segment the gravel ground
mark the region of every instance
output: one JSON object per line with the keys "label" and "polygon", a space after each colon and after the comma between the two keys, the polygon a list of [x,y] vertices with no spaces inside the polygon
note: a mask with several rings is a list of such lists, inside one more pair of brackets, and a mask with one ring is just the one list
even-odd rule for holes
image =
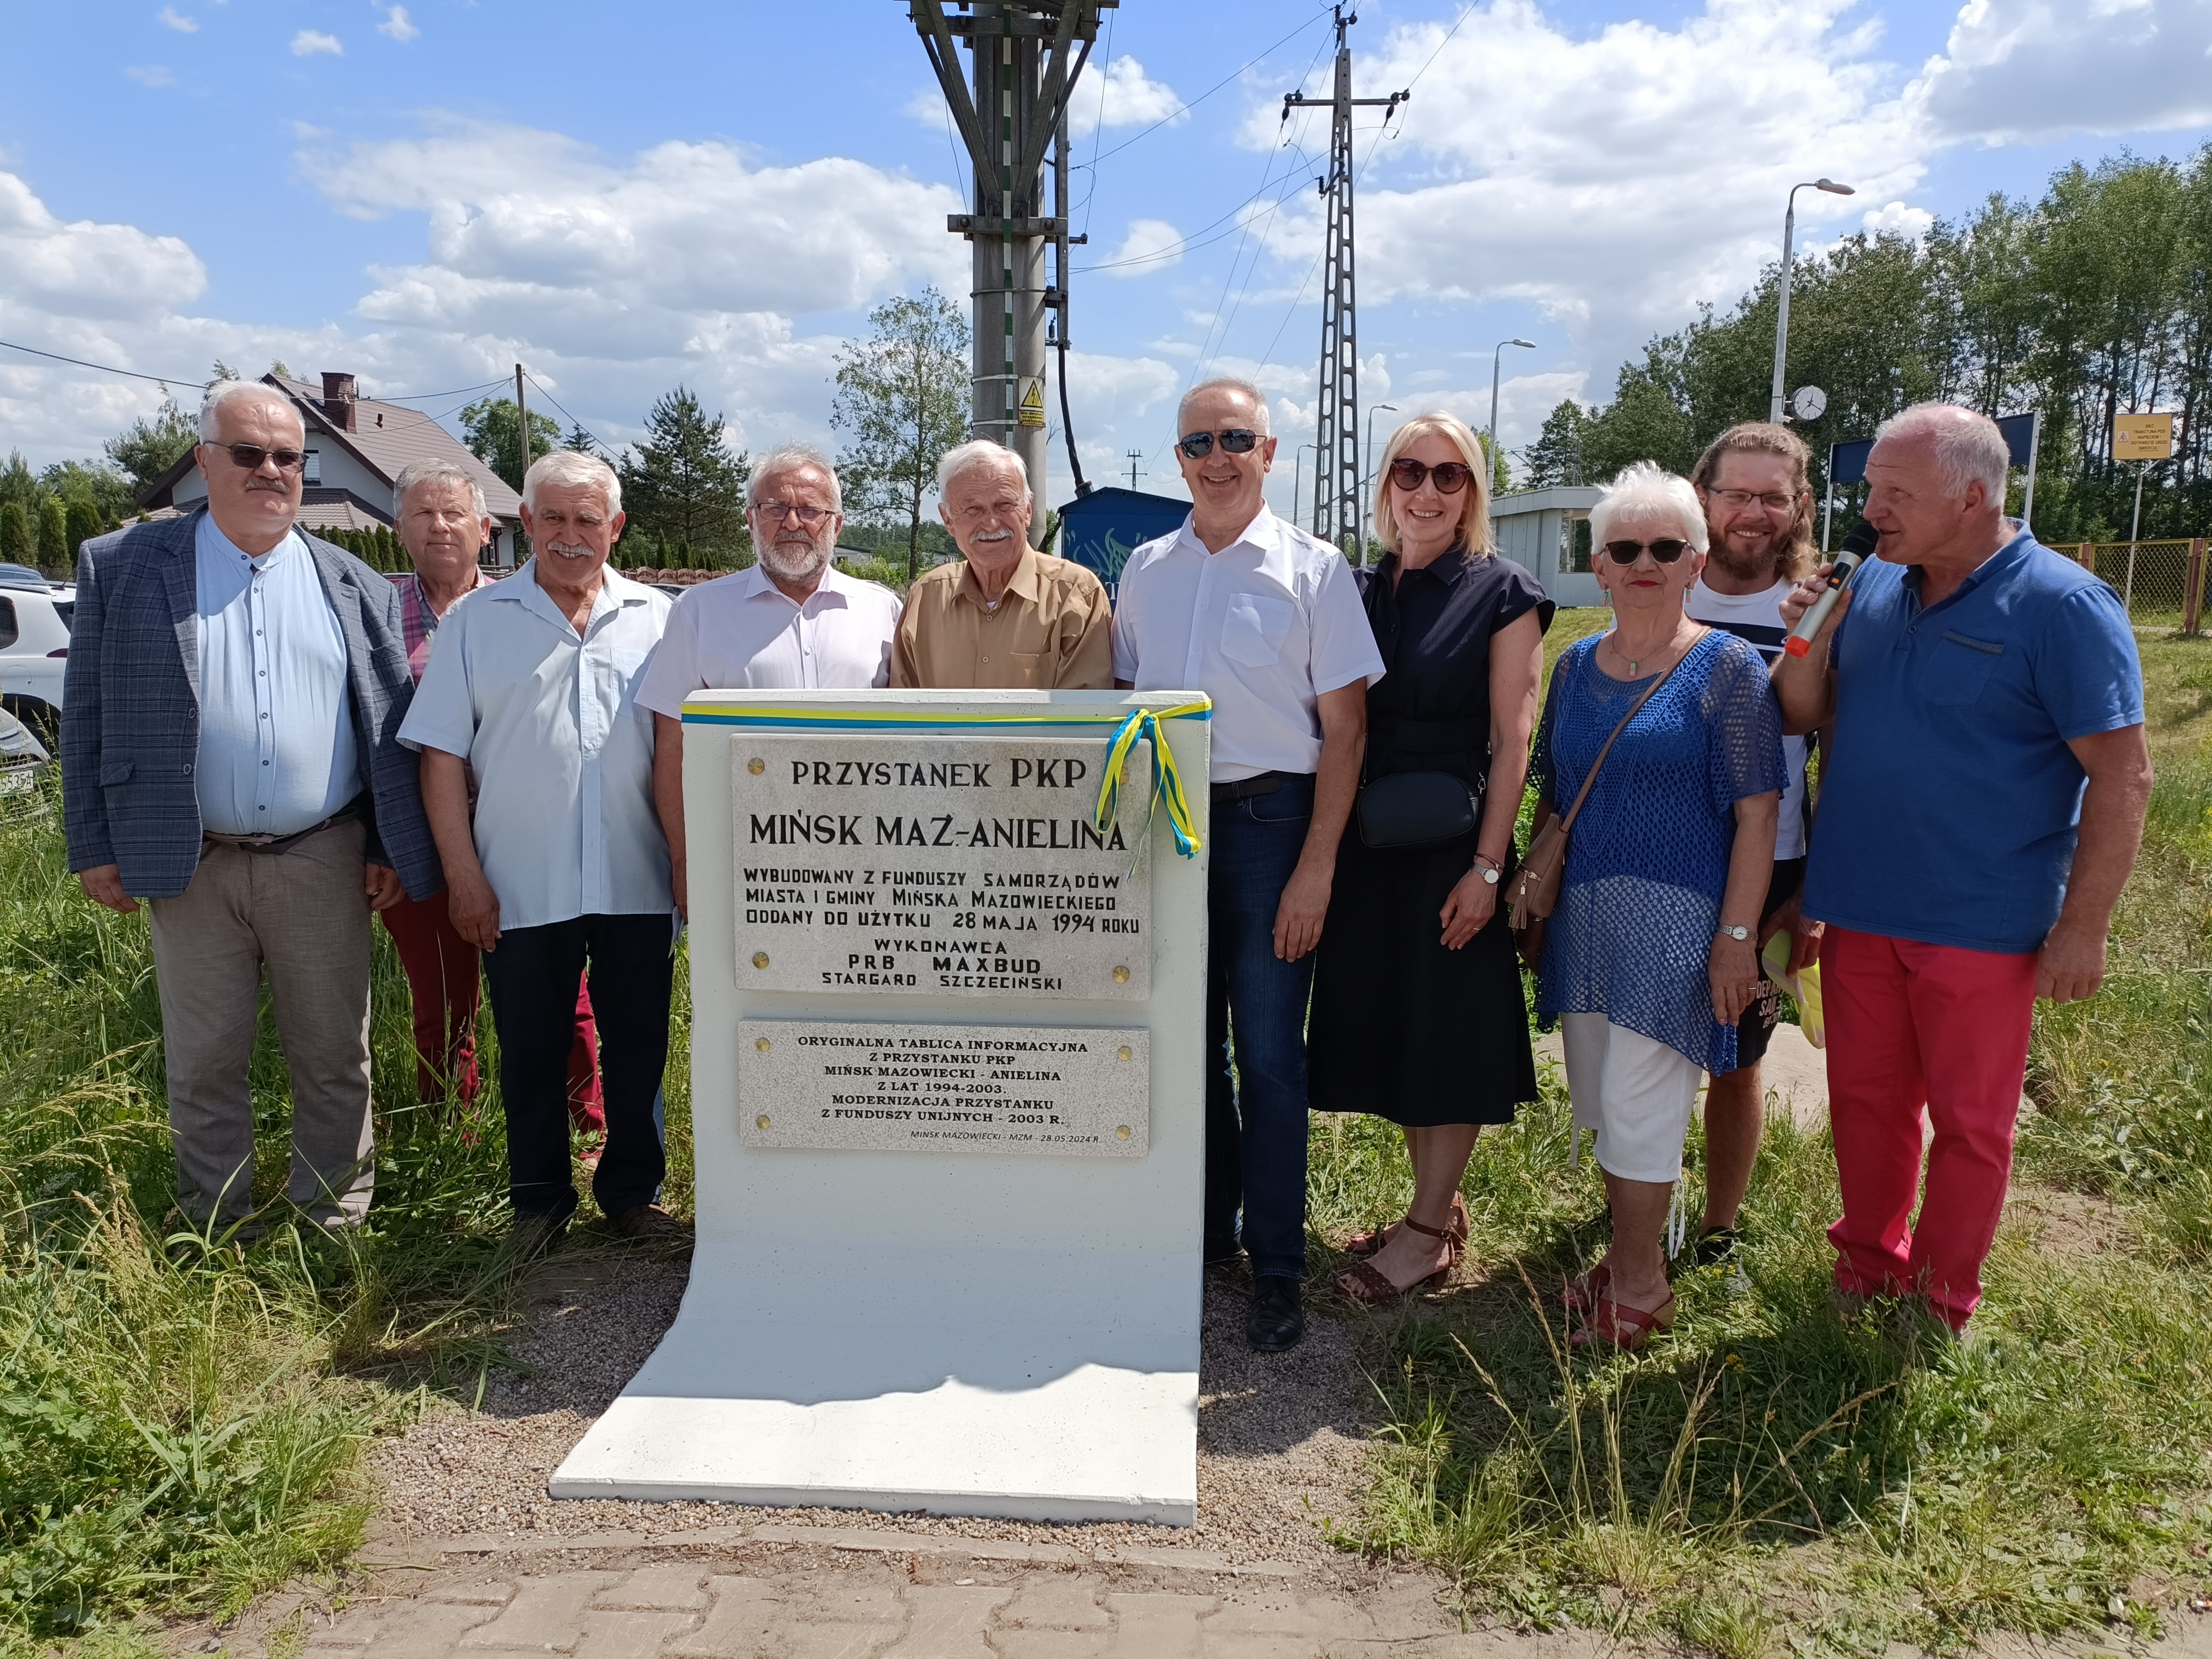
{"label": "gravel ground", "polygon": [[382,1489],[384,1534],[430,1540],[488,1534],[548,1538],[618,1530],[649,1534],[751,1523],[872,1527],[1009,1542],[1067,1544],[1079,1548],[1206,1549],[1239,1563],[1265,1560],[1322,1569],[1347,1561],[1322,1540],[1325,1522],[1353,1516],[1371,1394],[1358,1363],[1350,1328],[1312,1312],[1306,1340],[1288,1355],[1257,1356],[1243,1340],[1246,1284],[1242,1275],[1208,1275],[1202,1340],[1196,1528],[1169,1528],[1122,1522],[1057,1525],[969,1518],[895,1517],[824,1508],[774,1510],[714,1504],[550,1499],[548,1478],[644,1360],[676,1315],[687,1274],[685,1263],[611,1255],[549,1262],[533,1284],[526,1325],[507,1348],[534,1376],[495,1373],[477,1413],[441,1401],[404,1434],[379,1444],[369,1461]]}

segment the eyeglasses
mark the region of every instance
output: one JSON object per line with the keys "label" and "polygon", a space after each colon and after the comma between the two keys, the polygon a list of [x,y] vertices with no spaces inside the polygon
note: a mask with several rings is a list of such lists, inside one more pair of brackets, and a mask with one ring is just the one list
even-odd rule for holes
{"label": "eyeglasses", "polygon": [[265,460],[273,461],[281,472],[298,471],[303,466],[305,456],[301,450],[289,448],[267,449],[259,446],[244,443],[226,445],[210,442],[204,447],[227,450],[236,466],[249,471],[258,470]]}
{"label": "eyeglasses", "polygon": [[1689,544],[1679,538],[1662,538],[1646,543],[1631,540],[1611,541],[1604,544],[1604,551],[1620,566],[1632,565],[1647,548],[1656,562],[1662,564],[1673,564],[1689,549]]}
{"label": "eyeglasses", "polygon": [[832,514],[832,509],[808,505],[794,506],[781,502],[770,501],[757,503],[753,510],[767,520],[780,525],[790,519],[796,519],[802,526],[811,529]]}
{"label": "eyeglasses", "polygon": [[1771,514],[1786,511],[1796,502],[1797,495],[1778,493],[1760,493],[1741,489],[1713,489],[1707,491],[1711,498],[1720,502],[1730,511],[1739,511],[1755,501]]}
{"label": "eyeglasses", "polygon": [[1425,480],[1431,480],[1439,494],[1452,495],[1463,491],[1474,472],[1465,463],[1449,461],[1431,465],[1413,459],[1401,459],[1392,462],[1389,471],[1391,481],[1402,491],[1410,493],[1420,488]]}
{"label": "eyeglasses", "polygon": [[1180,439],[1178,446],[1183,454],[1194,459],[1203,459],[1212,452],[1218,434],[1220,447],[1228,453],[1239,454],[1251,452],[1260,441],[1260,434],[1249,428],[1230,428],[1218,433],[1196,432],[1186,434]]}

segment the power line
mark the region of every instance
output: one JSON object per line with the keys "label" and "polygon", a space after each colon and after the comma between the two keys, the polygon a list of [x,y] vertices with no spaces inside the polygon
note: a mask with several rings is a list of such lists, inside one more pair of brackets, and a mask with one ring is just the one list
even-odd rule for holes
{"label": "power line", "polygon": [[526,378],[544,395],[548,402],[569,419],[573,428],[583,432],[585,436],[601,449],[611,451],[612,447],[599,439],[576,417],[556,399],[552,394],[526,369]]}
{"label": "power line", "polygon": [[149,374],[77,359],[0,339],[0,346],[54,361],[109,374],[141,380],[164,386],[177,385],[202,387],[212,384],[212,380],[197,380],[189,376],[164,376]]}
{"label": "power line", "polygon": [[1262,61],[1267,56],[1322,20],[1316,11],[1316,15],[1256,55],[1238,69],[1194,98],[1186,102],[1113,149],[1094,155],[1091,167],[1095,167],[1099,161],[1115,155],[1194,108]]}

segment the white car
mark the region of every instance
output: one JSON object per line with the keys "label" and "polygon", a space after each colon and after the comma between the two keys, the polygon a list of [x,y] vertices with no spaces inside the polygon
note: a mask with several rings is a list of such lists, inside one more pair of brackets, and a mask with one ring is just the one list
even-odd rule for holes
{"label": "white car", "polygon": [[64,698],[64,680],[74,612],[74,587],[52,586],[25,566],[0,565],[0,707],[27,726],[51,746],[58,732]]}

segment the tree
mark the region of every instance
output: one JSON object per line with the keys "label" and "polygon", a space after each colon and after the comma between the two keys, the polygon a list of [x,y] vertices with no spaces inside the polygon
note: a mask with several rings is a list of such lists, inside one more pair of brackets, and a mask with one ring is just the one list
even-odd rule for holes
{"label": "tree", "polygon": [[969,429],[969,330],[957,307],[932,285],[917,296],[890,299],[870,312],[868,339],[848,343],[839,353],[831,424],[852,435],[837,464],[845,497],[858,516],[878,514],[904,518],[908,525],[908,575],[910,582],[918,569],[923,498],[934,487],[936,463],[944,452],[967,439]]}
{"label": "tree", "polygon": [[0,501],[12,501],[22,507],[27,514],[34,517],[40,502],[46,493],[19,451],[11,451],[7,465],[0,470]]}
{"label": "tree", "polygon": [[562,447],[567,450],[596,457],[601,453],[595,439],[581,427],[580,422],[572,422],[571,429],[562,441]]}
{"label": "tree", "polygon": [[511,488],[520,491],[530,462],[554,450],[562,434],[557,422],[537,410],[529,412],[530,441],[528,459],[522,459],[516,404],[511,397],[478,400],[461,410],[464,437],[468,447]]}
{"label": "tree", "polygon": [[0,562],[34,567],[37,562],[36,546],[31,518],[21,501],[9,499],[0,502]]}
{"label": "tree", "polygon": [[658,400],[647,417],[647,437],[628,452],[619,464],[625,513],[673,557],[683,548],[685,564],[703,561],[702,568],[738,568],[747,546],[744,521],[744,489],[750,472],[747,457],[730,451],[721,414],[707,416],[696,395],[680,385]]}
{"label": "tree", "polygon": [[106,458],[127,474],[141,493],[198,442],[197,422],[186,415],[173,399],[165,399],[153,417],[140,417],[103,446]]}
{"label": "tree", "polygon": [[39,506],[39,565],[47,568],[67,568],[72,562],[68,541],[67,509],[58,497],[47,495]]}
{"label": "tree", "polygon": [[137,493],[130,479],[122,472],[103,462],[63,461],[48,466],[40,479],[46,492],[62,499],[65,502],[83,501],[91,504],[100,520],[118,519],[136,507]]}
{"label": "tree", "polygon": [[65,537],[68,564],[73,568],[76,560],[79,549],[83,542],[101,533],[104,516],[91,502],[80,499],[69,501],[65,508]]}

